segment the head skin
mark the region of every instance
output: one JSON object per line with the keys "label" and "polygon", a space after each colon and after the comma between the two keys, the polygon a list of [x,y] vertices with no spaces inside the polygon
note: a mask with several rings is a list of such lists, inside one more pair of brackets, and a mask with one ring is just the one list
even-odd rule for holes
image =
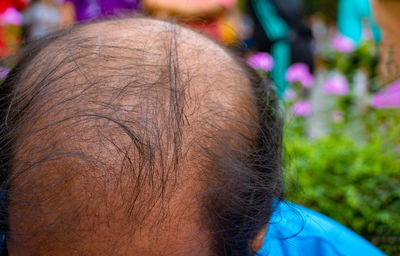
{"label": "head skin", "polygon": [[271,90],[225,49],[213,41],[191,30],[172,23],[144,18],[128,18],[78,26],[33,44],[23,53],[19,63],[1,87],[1,148],[6,154],[1,160],[2,187],[7,196],[7,207],[1,211],[2,224],[6,230],[9,255],[247,255],[251,255],[259,244],[273,208],[273,199],[283,196],[280,171],[281,125]]}

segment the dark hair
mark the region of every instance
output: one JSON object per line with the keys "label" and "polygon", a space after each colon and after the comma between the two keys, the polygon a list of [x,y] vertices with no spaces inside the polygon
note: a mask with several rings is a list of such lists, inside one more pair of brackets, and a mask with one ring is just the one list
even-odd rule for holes
{"label": "dark hair", "polygon": [[[170,177],[177,176],[180,162],[187,153],[183,148],[183,130],[187,120],[185,91],[192,78],[183,72],[179,64],[179,53],[177,43],[176,25],[171,24],[172,31],[165,64],[155,67],[161,71],[149,81],[145,73],[146,64],[139,58],[125,57],[131,53],[145,54],[144,50],[112,45],[102,45],[109,48],[108,54],[92,56],[88,51],[91,41],[80,32],[81,26],[52,35],[28,45],[20,54],[18,63],[12,70],[0,88],[0,147],[2,153],[0,157],[0,172],[1,192],[6,194],[7,205],[11,203],[26,206],[27,200],[22,200],[15,184],[30,178],[27,174],[39,166],[71,154],[91,162],[90,156],[81,152],[49,150],[56,148],[59,140],[44,146],[31,145],[23,155],[40,155],[33,161],[15,158],[25,136],[41,136],[60,124],[64,130],[74,126],[89,123],[89,129],[103,129],[107,125],[129,137],[138,156],[134,158],[126,152],[123,165],[128,165],[137,180],[128,197],[132,208],[137,206],[140,190],[145,184],[150,184],[153,202],[146,211],[151,211],[156,203],[168,199]],[[213,236],[215,255],[249,255],[253,252],[250,245],[259,231],[266,226],[274,208],[274,203],[283,197],[281,174],[282,123],[274,91],[269,84],[243,63],[241,59],[235,59],[251,83],[256,100],[257,116],[255,121],[251,117],[241,120],[228,114],[212,114],[203,120],[205,131],[200,139],[211,142],[212,148],[200,142],[196,147],[196,152],[202,163],[198,168],[202,178],[208,185],[206,191],[200,196],[205,223]],[[137,104],[126,106],[111,101],[103,102],[94,95],[106,90],[114,100],[124,94],[139,94],[140,98]],[[76,109],[37,129],[29,130],[32,125],[52,111],[70,107]],[[97,63],[91,63],[98,57],[121,63],[116,66],[99,64],[99,69],[113,71],[113,75],[98,73],[92,77],[87,75]],[[84,77],[84,82],[68,87],[56,87],[67,77],[76,73]],[[1,230],[9,232],[8,211],[7,206],[0,209]],[[168,112],[163,114],[165,125],[160,125],[155,117],[161,115],[157,110],[164,102],[168,102]],[[215,118],[246,129],[230,129],[215,123]],[[113,78],[124,84],[117,87],[110,86]],[[55,43],[64,42],[62,48],[50,49]],[[147,213],[134,217],[140,223]],[[75,52],[57,55],[61,50],[68,51]],[[107,89],[98,84],[109,82]],[[95,102],[84,104],[89,98]],[[42,192],[32,191],[36,197]],[[114,49],[125,52],[118,55]],[[35,143],[49,143],[46,141],[35,141]],[[46,154],[42,155],[43,146],[46,150]],[[41,184],[32,186],[36,190]],[[99,131],[96,136],[104,135]],[[62,212],[66,215],[72,212]],[[55,101],[49,105],[48,101]],[[62,90],[63,96],[59,97]]]}

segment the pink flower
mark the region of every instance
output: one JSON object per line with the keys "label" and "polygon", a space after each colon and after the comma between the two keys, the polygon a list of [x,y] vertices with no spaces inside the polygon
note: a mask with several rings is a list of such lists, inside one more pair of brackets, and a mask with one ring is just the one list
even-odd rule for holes
{"label": "pink flower", "polygon": [[376,94],[372,96],[372,106],[375,108],[399,108],[400,106],[400,81],[396,81],[396,82],[390,85],[379,93]]}
{"label": "pink flower", "polygon": [[332,41],[332,48],[336,51],[344,53],[348,53],[352,52],[355,48],[355,44],[352,39],[349,38],[339,34],[335,36]]}
{"label": "pink flower", "polygon": [[302,63],[296,63],[289,67],[290,68],[286,71],[285,78],[286,80],[291,83],[298,82],[302,84],[305,88],[311,88],[314,82],[314,78],[313,76],[310,72],[309,68],[306,64]]}
{"label": "pink flower", "polygon": [[400,106],[400,93],[397,93],[393,94],[377,94],[372,97],[372,106],[375,108],[399,108]]}
{"label": "pink flower", "polygon": [[249,57],[248,61],[247,62],[252,68],[262,70],[267,72],[271,71],[274,65],[274,61],[272,57],[267,53],[263,52],[259,52]]}
{"label": "pink flower", "polygon": [[400,92],[400,80],[398,80],[396,81],[388,86],[389,87],[385,88],[385,92],[388,93],[395,93]]}
{"label": "pink flower", "polygon": [[347,80],[343,75],[339,74],[337,74],[327,80],[324,85],[324,91],[329,94],[333,94],[342,95],[340,96],[346,95],[349,91],[349,86]]}
{"label": "pink flower", "polygon": [[308,101],[299,101],[292,106],[291,111],[293,115],[300,116],[309,116],[312,112],[312,106],[310,102]]}
{"label": "pink flower", "polygon": [[10,7],[6,9],[3,14],[0,15],[0,18],[1,24],[5,25],[9,24],[19,26],[22,24],[23,16],[18,10],[13,7]]}
{"label": "pink flower", "polygon": [[10,70],[9,68],[0,66],[0,79],[4,79],[8,74]]}

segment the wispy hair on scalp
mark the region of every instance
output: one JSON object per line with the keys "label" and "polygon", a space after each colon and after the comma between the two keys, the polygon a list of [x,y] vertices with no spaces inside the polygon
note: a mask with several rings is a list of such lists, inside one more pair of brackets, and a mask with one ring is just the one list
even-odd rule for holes
{"label": "wispy hair on scalp", "polygon": [[[203,192],[197,194],[203,223],[212,238],[212,250],[215,255],[253,255],[251,243],[268,222],[277,201],[284,195],[281,177],[282,121],[273,89],[239,59],[230,54],[252,85],[253,102],[239,110],[220,111],[221,104],[207,91],[211,111],[197,116],[201,99],[189,92],[195,78],[204,74],[191,74],[182,63],[177,24],[169,24],[165,32],[160,34],[160,44],[166,52],[165,56],[160,56],[147,47],[131,47],[114,42],[98,42],[98,38],[83,34],[87,26],[77,26],[32,43],[21,52],[17,63],[0,88],[0,178],[2,193],[6,195],[6,204],[0,210],[0,224],[8,237],[21,236],[35,238],[28,246],[42,247],[41,243],[55,243],[54,248],[73,247],[85,232],[91,231],[101,221],[111,223],[117,218],[124,230],[126,237],[130,237],[150,215],[157,216],[155,227],[168,215],[169,202],[176,188],[186,181],[182,176],[182,169],[188,165],[197,170],[195,176],[188,176],[202,183]],[[18,229],[29,229],[29,233],[10,234],[10,220],[15,215],[24,220],[16,224]],[[130,241],[119,233],[119,241],[109,245],[110,251],[117,250],[121,243]],[[152,54],[159,57],[157,66],[146,58]],[[109,198],[110,193],[121,199]],[[256,107],[256,114],[252,115],[252,107]],[[112,154],[116,159],[107,159]]]}

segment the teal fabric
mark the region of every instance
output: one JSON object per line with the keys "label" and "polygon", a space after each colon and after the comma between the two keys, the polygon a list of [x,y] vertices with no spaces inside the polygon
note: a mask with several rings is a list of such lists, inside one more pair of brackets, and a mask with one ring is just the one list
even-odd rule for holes
{"label": "teal fabric", "polygon": [[282,97],[288,86],[289,85],[285,78],[285,74],[291,62],[290,57],[290,45],[288,41],[284,41],[282,40],[272,45],[271,52],[272,57],[273,57],[275,62],[274,67],[271,73],[271,78],[275,83],[277,87],[277,91],[278,95]]}
{"label": "teal fabric", "polygon": [[290,65],[290,44],[288,38],[290,29],[286,22],[280,17],[274,4],[271,0],[252,0],[254,8],[256,15],[262,26],[264,31],[269,39],[273,44],[271,51],[271,54],[274,59],[275,64],[271,76],[272,80],[274,81],[277,87],[277,92],[280,97],[283,97],[283,95],[288,86],[288,84],[285,78],[285,73]]}
{"label": "teal fabric", "polygon": [[338,11],[338,26],[340,33],[347,37],[351,38],[352,40],[358,44],[362,42],[362,37],[363,21],[365,21],[365,24],[370,27],[374,38],[376,42],[381,42],[381,31],[375,19],[371,6],[370,0],[339,0]]}
{"label": "teal fabric", "polygon": [[281,202],[273,213],[264,239],[264,243],[262,247],[254,256],[338,256],[362,255],[366,256],[384,256],[386,255],[363,238],[337,222],[325,216],[307,208],[288,202]]}
{"label": "teal fabric", "polygon": [[252,0],[253,2],[254,9],[259,20],[268,38],[272,41],[274,41],[287,38],[289,34],[289,28],[285,21],[280,17],[274,4],[271,0]]}

